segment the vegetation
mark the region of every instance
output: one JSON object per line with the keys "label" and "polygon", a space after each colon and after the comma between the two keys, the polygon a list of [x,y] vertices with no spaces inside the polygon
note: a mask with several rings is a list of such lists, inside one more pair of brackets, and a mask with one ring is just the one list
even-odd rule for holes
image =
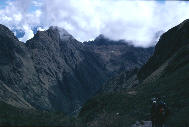
{"label": "vegetation", "polygon": [[58,126],[73,127],[75,126],[75,122],[79,123],[77,119],[67,116],[60,112],[50,112],[46,111],[28,110],[25,109],[25,110],[14,107],[3,102],[0,102],[0,126]]}

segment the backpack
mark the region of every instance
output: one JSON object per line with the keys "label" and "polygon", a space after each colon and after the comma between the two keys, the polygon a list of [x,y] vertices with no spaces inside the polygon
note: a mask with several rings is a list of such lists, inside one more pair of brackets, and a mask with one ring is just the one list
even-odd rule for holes
{"label": "backpack", "polygon": [[164,107],[161,107],[159,110],[160,115],[162,116],[166,116],[166,111]]}
{"label": "backpack", "polygon": [[165,103],[160,103],[159,106],[158,111],[159,109],[158,113],[159,111],[159,115],[165,117],[167,115],[168,111],[167,107]]}

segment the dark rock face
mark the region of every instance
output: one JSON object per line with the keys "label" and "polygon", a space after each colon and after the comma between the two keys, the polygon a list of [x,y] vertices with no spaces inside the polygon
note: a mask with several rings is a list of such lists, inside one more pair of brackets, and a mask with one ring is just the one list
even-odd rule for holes
{"label": "dark rock face", "polygon": [[49,100],[53,107],[57,110],[64,110],[64,112],[69,112],[74,110],[79,107],[74,107],[82,104],[92,95],[99,89],[100,85],[107,77],[104,71],[100,68],[100,64],[96,62],[93,56],[90,52],[86,52],[81,43],[76,40],[70,35],[66,33],[62,36],[58,33],[66,31],[59,31],[59,29],[51,27],[50,29],[44,32],[38,32],[35,37],[27,42],[26,45],[31,53],[31,56],[34,63],[34,67],[38,75],[41,84],[46,85],[50,91],[54,91],[48,94]]}
{"label": "dark rock face", "polygon": [[27,107],[32,108],[31,104],[27,102],[28,96],[30,96],[30,94],[34,94],[33,88],[35,83],[33,80],[36,81],[36,79],[34,75],[35,71],[30,64],[32,65],[32,61],[31,60],[28,52],[24,44],[19,42],[18,40],[9,29],[2,25],[0,25],[0,45],[1,43],[0,52],[0,81],[1,83],[0,96],[2,100],[17,106],[22,107]]}
{"label": "dark rock face", "polygon": [[118,42],[107,39],[103,37],[98,38],[93,42],[80,43],[74,37],[64,30],[57,27],[50,27],[47,31],[37,32],[33,38],[24,43],[19,42],[18,40],[9,29],[2,25],[0,25],[0,83],[2,84],[0,87],[0,99],[8,103],[18,107],[29,108],[34,108],[42,110],[51,110],[62,111],[66,113],[72,113],[78,110],[85,101],[96,93],[101,87],[104,82],[112,76],[122,70],[128,70],[135,67],[140,67],[149,58],[153,51],[153,48],[146,49],[140,48],[136,48],[120,41]]}
{"label": "dark rock face", "polygon": [[153,47],[149,48],[145,48],[135,47],[131,45],[127,44],[129,43],[122,40],[118,41],[116,41],[110,40],[103,36],[103,35],[99,35],[94,41],[88,42],[84,42],[85,46],[98,56],[105,69],[113,75],[118,74],[123,71],[131,70],[135,68],[140,68],[149,58],[153,52],[154,48]]}
{"label": "dark rock face", "polygon": [[155,50],[153,55],[149,60],[140,70],[138,74],[138,78],[142,81],[143,80],[147,77],[154,71],[162,64],[171,57],[181,48],[189,44],[189,20],[185,20],[185,21],[169,30],[161,36],[159,41],[155,47]]}
{"label": "dark rock face", "polygon": [[119,92],[123,91],[128,90],[131,88],[133,88],[137,86],[139,82],[138,83],[137,73],[139,69],[137,68],[134,69],[126,71],[122,71],[121,73],[110,79],[106,82],[103,85],[101,91],[100,89],[100,93],[108,93]]}

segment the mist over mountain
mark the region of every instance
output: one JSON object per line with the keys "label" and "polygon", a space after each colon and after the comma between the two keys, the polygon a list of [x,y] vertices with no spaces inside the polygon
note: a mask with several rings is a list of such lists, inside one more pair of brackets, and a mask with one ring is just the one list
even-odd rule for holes
{"label": "mist over mountain", "polygon": [[59,126],[68,127],[152,127],[154,123],[158,126],[163,123],[162,127],[189,127],[189,33],[189,1],[178,0],[174,1],[164,0],[0,0],[0,126],[46,126],[55,127]]}
{"label": "mist over mountain", "polygon": [[57,26],[65,28],[68,32],[72,34],[75,38],[81,42],[86,41],[93,39],[100,34],[103,34],[112,40],[118,40],[123,39],[132,41],[132,45],[139,46],[148,47],[156,45],[153,40],[156,33],[160,31],[166,31],[189,17],[188,10],[189,3],[186,1],[157,1],[159,0],[151,1],[145,1],[137,0],[133,1],[123,0],[115,1],[117,0],[104,0],[106,1],[98,0],[88,0],[90,1],[82,0],[53,0],[53,2],[50,0],[11,0],[7,1],[5,0],[1,0],[0,9],[0,23],[7,26],[9,28],[17,27],[17,29],[22,29],[27,34],[21,41],[26,41],[30,39],[34,36],[33,28],[37,26],[43,26],[46,30],[51,26]]}

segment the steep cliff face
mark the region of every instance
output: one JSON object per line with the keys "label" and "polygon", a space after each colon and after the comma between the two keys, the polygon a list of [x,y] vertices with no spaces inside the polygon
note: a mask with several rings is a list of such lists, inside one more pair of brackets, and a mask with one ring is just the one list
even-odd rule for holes
{"label": "steep cliff face", "polygon": [[15,106],[31,108],[31,104],[27,102],[27,99],[23,99],[30,95],[31,92],[33,92],[33,87],[36,85],[30,86],[31,83],[35,85],[35,82],[32,83],[33,80],[35,80],[33,74],[34,76],[34,71],[33,66],[29,65],[32,64],[32,60],[31,60],[26,48],[24,44],[19,42],[18,40],[9,29],[2,25],[0,25],[0,45],[1,43],[0,50],[0,80],[1,84],[0,95],[1,99],[8,103],[14,104]]}
{"label": "steep cliff face", "polygon": [[[45,110],[63,111],[70,114],[78,111],[84,102],[95,94],[102,86],[102,84],[112,76],[116,74],[121,70],[128,70],[131,68],[141,66],[148,58],[153,51],[150,49],[136,48],[125,43],[112,41],[108,39],[98,38],[94,42],[83,43],[79,42],[65,30],[57,27],[51,27],[45,31],[38,31],[33,38],[24,43],[18,41],[18,40],[9,29],[2,25],[0,27],[0,83],[2,84],[0,87],[0,99],[7,103],[18,107]],[[143,55],[146,56],[142,58],[138,55]],[[105,41],[107,45],[104,45]]]}
{"label": "steep cliff face", "polygon": [[79,42],[76,40],[69,34],[64,30],[56,27],[52,27],[48,30],[43,32],[38,32],[33,39],[29,40],[26,45],[29,50],[31,54],[32,61],[34,62],[34,67],[38,75],[41,84],[47,88],[50,91],[47,96],[48,96],[50,102],[55,109],[67,111],[71,111],[76,110],[80,106],[91,96],[99,89],[102,82],[107,79],[106,72],[101,69],[101,65],[96,61],[94,56],[90,52],[86,52],[81,42]]}

